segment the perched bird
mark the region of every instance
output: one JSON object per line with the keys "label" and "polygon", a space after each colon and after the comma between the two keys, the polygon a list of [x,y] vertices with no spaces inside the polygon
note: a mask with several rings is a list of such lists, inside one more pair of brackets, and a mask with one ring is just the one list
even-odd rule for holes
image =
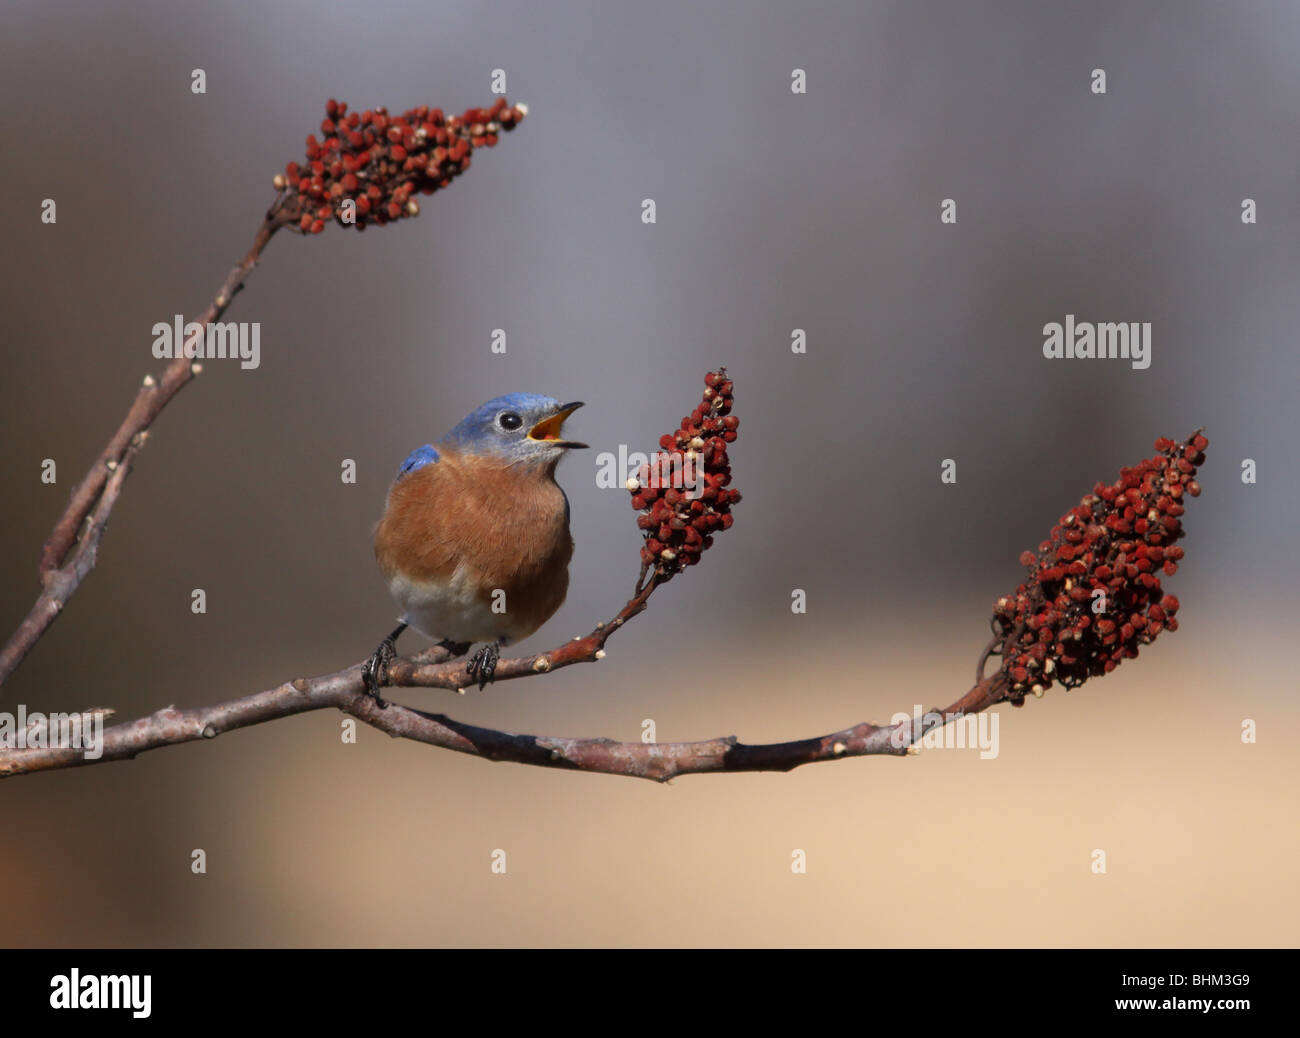
{"label": "perched bird", "polygon": [[409,625],[461,656],[475,643],[487,642],[471,660],[468,671],[482,689],[492,679],[501,647],[529,636],[556,612],[566,597],[573,543],[569,530],[569,502],[554,478],[558,463],[568,450],[588,445],[561,438],[562,424],[582,403],[561,404],[552,398],[531,394],[510,394],[490,400],[469,414],[437,444],[419,447],[404,460],[388,493],[385,511],[375,530],[375,553],[393,596],[404,611],[398,627],[380,645],[363,669],[367,691],[377,699],[398,637]]}

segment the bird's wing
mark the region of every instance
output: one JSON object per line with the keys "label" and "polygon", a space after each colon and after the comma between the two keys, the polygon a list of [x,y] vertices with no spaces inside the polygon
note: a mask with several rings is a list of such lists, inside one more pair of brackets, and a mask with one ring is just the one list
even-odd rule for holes
{"label": "bird's wing", "polygon": [[440,459],[440,453],[431,445],[427,444],[417,448],[408,455],[399,468],[396,478],[400,479],[411,472],[430,464],[437,463]]}

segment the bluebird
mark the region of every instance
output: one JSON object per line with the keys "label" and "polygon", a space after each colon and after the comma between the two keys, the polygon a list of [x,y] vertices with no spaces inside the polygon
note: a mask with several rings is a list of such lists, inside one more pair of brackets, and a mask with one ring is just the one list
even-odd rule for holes
{"label": "bluebird", "polygon": [[377,699],[400,635],[409,625],[460,656],[477,643],[485,643],[469,662],[468,671],[481,690],[493,677],[501,647],[530,636],[556,612],[566,597],[573,544],[569,529],[569,501],[555,479],[556,466],[568,450],[588,445],[561,438],[562,424],[582,402],[562,404],[547,396],[515,393],[494,398],[470,413],[437,444],[417,447],[400,466],[375,531],[375,554],[394,598],[404,611],[398,627],[382,642],[363,669],[367,692]]}

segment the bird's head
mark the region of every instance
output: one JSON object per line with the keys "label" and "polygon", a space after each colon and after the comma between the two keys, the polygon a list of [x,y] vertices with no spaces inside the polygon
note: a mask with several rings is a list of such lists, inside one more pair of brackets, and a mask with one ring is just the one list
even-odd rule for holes
{"label": "bird's head", "polygon": [[552,398],[540,395],[514,393],[498,397],[485,403],[465,417],[445,438],[444,442],[465,451],[495,455],[513,463],[541,463],[554,465],[569,448],[585,448],[587,444],[564,439],[561,434],[563,423],[573,411],[582,406],[582,402],[561,403]]}

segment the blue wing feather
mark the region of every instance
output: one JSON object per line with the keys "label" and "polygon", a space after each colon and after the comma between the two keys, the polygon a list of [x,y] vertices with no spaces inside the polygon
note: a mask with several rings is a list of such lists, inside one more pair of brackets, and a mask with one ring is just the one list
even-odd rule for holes
{"label": "blue wing feather", "polygon": [[400,467],[397,474],[398,479],[411,472],[430,464],[437,463],[440,459],[439,452],[430,445],[426,444],[414,450],[404,461]]}

